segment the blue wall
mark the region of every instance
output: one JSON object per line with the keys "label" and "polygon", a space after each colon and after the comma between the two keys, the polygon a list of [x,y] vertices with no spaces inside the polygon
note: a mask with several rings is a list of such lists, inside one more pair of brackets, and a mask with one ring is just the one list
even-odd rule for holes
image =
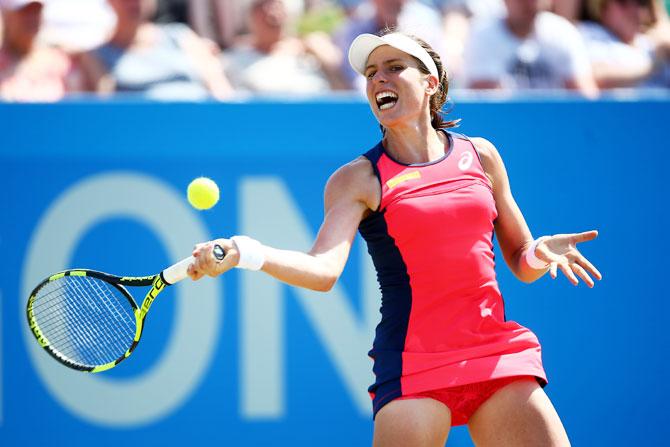
{"label": "blue wall", "polygon": [[[56,364],[30,340],[23,315],[27,293],[40,278],[60,268],[82,266],[122,274],[151,274],[188,253],[192,245],[201,239],[246,232],[282,248],[307,248],[320,223],[322,187],[331,172],[375,144],[380,134],[366,104],[345,100],[285,103],[261,101],[243,104],[67,103],[52,105],[0,105],[0,190],[3,206],[0,235],[3,270],[0,285],[0,445],[36,444],[113,445],[123,435],[140,444],[158,438],[167,445],[264,445],[370,445],[372,430],[365,388],[371,379],[367,354],[379,302],[359,240],[339,285],[329,297],[283,287],[261,274],[232,272],[223,278],[180,285],[162,295],[148,319],[143,340],[131,359],[110,372],[95,376],[72,372]],[[640,100],[585,102],[570,100],[466,102],[456,104],[450,116],[464,119],[459,132],[487,137],[497,145],[506,163],[515,196],[535,235],[598,229],[601,236],[582,250],[605,275],[594,289],[571,286],[565,278],[544,278],[529,286],[514,280],[498,253],[498,272],[509,318],[531,327],[540,338],[550,383],[546,390],[560,414],[575,446],[662,445],[670,436],[667,422],[668,372],[667,302],[664,235],[667,221],[668,100]],[[222,202],[210,212],[195,212],[184,202],[186,184],[199,174],[213,177],[222,189]],[[471,446],[465,429],[455,429],[449,446]]]}

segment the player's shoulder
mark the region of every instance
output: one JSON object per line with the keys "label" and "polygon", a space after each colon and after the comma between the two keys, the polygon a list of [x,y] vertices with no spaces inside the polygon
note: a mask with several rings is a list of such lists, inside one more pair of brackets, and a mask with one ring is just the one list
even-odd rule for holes
{"label": "player's shoulder", "polygon": [[371,161],[364,156],[360,156],[340,167],[330,176],[329,183],[333,183],[344,186],[350,184],[357,184],[361,182],[365,182],[375,175],[374,172]]}
{"label": "player's shoulder", "polygon": [[487,174],[495,177],[500,170],[504,170],[504,164],[501,156],[495,145],[487,139],[482,137],[474,137],[470,138],[476,150],[484,170]]}
{"label": "player's shoulder", "polygon": [[327,203],[355,201],[365,203],[368,208],[374,209],[374,204],[378,202],[379,190],[378,181],[370,160],[363,156],[360,156],[337,169],[330,177],[326,185],[325,194]]}
{"label": "player's shoulder", "polygon": [[492,142],[485,138],[481,137],[469,137],[470,140],[477,151],[477,152],[482,159],[492,160],[500,157],[499,153],[496,147]]}

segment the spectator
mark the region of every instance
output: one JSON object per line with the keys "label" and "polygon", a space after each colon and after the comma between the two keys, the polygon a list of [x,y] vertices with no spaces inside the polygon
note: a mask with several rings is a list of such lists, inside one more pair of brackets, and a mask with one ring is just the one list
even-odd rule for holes
{"label": "spectator", "polygon": [[117,17],[117,23],[111,39],[104,45],[81,56],[82,64],[91,83],[99,93],[123,92],[142,93],[148,97],[156,99],[198,100],[210,97],[221,99],[228,98],[233,92],[223,72],[222,67],[209,46],[184,24],[153,24],[147,20],[155,13],[156,0],[108,0]]}
{"label": "spectator", "polygon": [[296,32],[300,35],[305,35],[311,32],[320,31],[326,32],[330,35],[341,26],[346,17],[346,10],[338,4],[334,3],[330,0],[316,0],[305,3],[305,10],[297,19],[295,23]]}
{"label": "spectator", "polygon": [[62,98],[66,93],[83,89],[82,79],[71,58],[60,50],[38,44],[36,39],[40,29],[43,5],[43,1],[19,0],[0,0],[0,6],[2,26],[2,43],[0,47],[0,98],[12,101],[56,101]]}
{"label": "spectator", "polygon": [[499,17],[504,16],[506,10],[503,0],[432,0],[442,13],[442,19],[444,32],[443,59],[448,61],[449,74],[452,79],[452,87],[458,88],[463,76],[463,62],[464,50],[470,31],[470,25],[473,20],[480,20],[486,17]]}
{"label": "spectator", "polygon": [[254,0],[249,7],[248,17],[250,34],[242,37],[223,56],[224,66],[234,87],[239,90],[258,93],[318,93],[346,87],[339,71],[339,65],[342,55],[325,33],[311,34],[302,39],[287,34],[287,11],[283,0]]}
{"label": "spectator", "polygon": [[363,0],[336,0],[337,5],[339,5],[344,11],[347,16],[352,16],[360,5]]}
{"label": "spectator", "polygon": [[670,0],[654,0],[653,7],[654,5],[654,18],[658,20],[665,20],[666,22],[669,20],[670,6]]}
{"label": "spectator", "polygon": [[[191,0],[157,0],[157,4],[154,16],[153,21],[157,23],[177,23],[190,24],[191,15],[190,6]],[[208,2],[208,0],[198,0],[202,3]]]}
{"label": "spectator", "polygon": [[[361,3],[340,29],[336,31],[334,39],[342,54],[346,52],[356,36],[365,33],[375,34],[387,28],[394,28],[405,33],[421,35],[439,54],[444,54],[444,36],[439,12],[418,0],[367,0]],[[365,88],[365,79],[353,70],[347,61],[343,60],[340,68],[349,87],[363,92]],[[448,66],[449,60],[444,62]]]}
{"label": "spectator", "polygon": [[594,20],[580,25],[580,29],[585,39],[595,78],[599,86],[604,89],[641,86],[650,87],[670,87],[670,72],[668,65],[670,51],[670,32],[666,20],[661,18],[646,34],[642,32],[644,17],[654,17],[653,0],[587,0],[587,10],[589,18]]}
{"label": "spectator", "polygon": [[583,0],[554,0],[552,11],[557,14],[567,19],[573,23],[576,23],[582,19]]}
{"label": "spectator", "polygon": [[227,47],[238,30],[237,25],[238,10],[242,8],[239,1],[221,0],[158,0],[157,10],[152,22],[157,23],[182,23],[187,25],[201,37],[207,39],[220,47]]}
{"label": "spectator", "polygon": [[594,81],[584,43],[577,29],[564,18],[544,10],[548,3],[543,0],[505,0],[508,12],[503,18],[485,20],[474,25],[465,53],[464,69],[466,73],[466,86],[477,89],[504,89],[510,91],[528,89],[573,89],[589,97],[597,96],[597,87]]}
{"label": "spectator", "polygon": [[469,17],[483,18],[484,17],[494,16],[498,17],[505,14],[505,7],[504,0],[432,0],[433,3],[443,11],[450,11],[459,10]]}
{"label": "spectator", "polygon": [[107,41],[114,29],[115,23],[115,17],[106,0],[52,0],[45,3],[42,15],[42,22],[39,37],[39,41],[57,47],[71,54],[75,54],[88,51],[101,45]]}

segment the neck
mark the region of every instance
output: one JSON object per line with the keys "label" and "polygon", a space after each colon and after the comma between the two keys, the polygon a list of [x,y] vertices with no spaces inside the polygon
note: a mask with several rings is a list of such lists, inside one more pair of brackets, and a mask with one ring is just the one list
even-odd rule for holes
{"label": "neck", "polygon": [[0,46],[0,50],[5,53],[15,58],[19,59],[24,57],[30,53],[32,46],[24,47],[12,46],[8,44],[4,44]]}
{"label": "neck", "polygon": [[438,159],[444,155],[445,151],[445,139],[444,134],[433,129],[429,120],[422,120],[419,122],[400,127],[387,128],[384,138],[384,145],[386,149],[392,157],[401,162],[410,164],[417,163],[427,163]]}
{"label": "neck", "polygon": [[512,34],[521,39],[525,38],[529,36],[533,30],[534,25],[534,21],[513,20],[508,17],[507,20],[507,24],[508,28]]}
{"label": "neck", "polygon": [[12,40],[6,31],[2,33],[2,38],[0,47],[3,52],[13,57],[20,58],[30,53],[33,46],[33,41],[21,40]]}
{"label": "neck", "polygon": [[602,25],[621,41],[629,45],[633,44],[635,40],[635,33],[630,33],[626,30],[618,27],[616,22],[611,22],[607,20],[603,20]]}
{"label": "neck", "polygon": [[280,41],[281,41],[282,37],[281,33],[261,35],[255,35],[253,38],[253,45],[255,49],[262,53],[270,53]]}
{"label": "neck", "polygon": [[131,46],[134,41],[137,34],[139,28],[139,24],[118,24],[114,34],[109,42],[118,47],[125,48]]}

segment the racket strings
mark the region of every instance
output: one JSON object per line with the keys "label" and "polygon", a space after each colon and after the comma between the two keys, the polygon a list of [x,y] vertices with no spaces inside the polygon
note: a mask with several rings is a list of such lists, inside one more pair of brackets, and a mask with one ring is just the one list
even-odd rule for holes
{"label": "racket strings", "polygon": [[50,345],[56,353],[76,363],[87,366],[102,365],[113,361],[124,355],[134,339],[136,328],[134,309],[125,295],[118,289],[99,279],[85,276],[65,276],[47,284],[38,292],[33,305],[35,319],[42,333],[48,340]]}
{"label": "racket strings", "polygon": [[[132,315],[132,321],[126,318],[125,314],[121,313],[120,307],[115,305],[116,302],[109,298],[115,296],[110,291],[110,287],[107,283],[99,281],[92,281],[92,283],[99,293],[98,296],[102,297],[103,301],[107,307],[109,309],[113,310],[116,320],[124,324],[128,332],[134,336],[135,332],[135,323],[134,312]],[[101,285],[105,286],[104,291]]]}
{"label": "racket strings", "polygon": [[[52,290],[46,293],[39,293],[39,301],[33,304],[33,309],[38,310],[43,314],[47,314],[51,316],[40,320],[40,326],[43,326],[53,320],[61,319],[63,316],[54,309],[64,304],[61,300],[48,298],[54,294],[63,292],[62,287],[54,288],[52,286]],[[129,327],[134,331],[134,324],[128,323]],[[94,304],[94,301],[90,302]]]}
{"label": "racket strings", "polygon": [[[55,299],[46,299],[51,295],[55,293],[62,293],[62,287],[58,287],[47,293],[39,295],[40,299],[38,303],[33,304],[33,309],[37,312],[50,315],[50,317],[40,319],[40,326],[44,327],[49,324],[50,321],[61,319],[62,315],[54,309],[60,306],[63,306],[63,301]],[[81,289],[81,293],[86,294],[87,302],[90,306],[95,307],[98,311],[101,308],[95,304],[95,299],[92,299],[85,289]],[[123,315],[120,314],[117,309],[113,309],[116,316],[120,318],[123,323],[126,323],[127,328],[134,331],[134,325],[123,319]],[[107,295],[95,281],[93,287],[99,290],[99,297],[104,299]]]}
{"label": "racket strings", "polygon": [[[109,307],[99,305],[86,287],[96,287],[89,284],[80,284],[84,281],[73,281],[69,285],[84,301],[78,305],[72,300],[63,301],[63,305],[54,318],[62,318],[64,323],[59,325],[54,320],[49,324],[44,323],[44,332],[53,347],[61,354],[78,363],[93,364],[104,364],[117,358],[124,353],[128,345],[115,337],[110,336],[112,328],[107,317],[100,319],[100,315],[110,311]],[[109,314],[118,321],[118,316],[114,313]],[[81,315],[77,318],[72,318],[77,312]],[[92,324],[93,318],[97,318],[96,322]]]}
{"label": "racket strings", "polygon": [[[85,286],[82,282],[73,282],[78,291],[84,296],[91,312],[88,316],[102,315],[106,312],[118,322],[124,323],[123,317],[118,311],[114,303],[106,299],[111,292],[108,285],[100,281],[85,277],[88,282]],[[91,346],[99,339],[103,339],[115,347],[115,351],[124,353],[128,346],[120,343],[118,338],[109,336],[115,329],[113,325],[107,324],[112,320],[99,320],[104,325],[93,325],[89,323],[93,320],[86,318],[81,326],[73,326],[78,335],[92,343]],[[101,359],[100,352],[92,351],[91,353]],[[123,331],[124,328],[118,327],[124,333],[129,334],[128,330]],[[100,284],[104,284],[105,288],[100,287]],[[130,329],[127,324],[125,329]],[[99,297],[102,301],[95,299]]]}
{"label": "racket strings", "polygon": [[[62,325],[57,328],[53,323],[49,326],[45,326],[43,333],[49,332],[53,334],[48,338],[52,347],[62,355],[72,360],[76,360],[73,349],[72,338],[79,338],[79,350],[75,352],[82,358],[82,342],[85,342],[87,346],[92,346],[96,339],[90,332],[95,332],[95,328],[91,331],[90,325],[86,325],[86,321],[79,325]],[[73,305],[67,301],[63,301],[65,315],[62,313],[58,314],[52,318],[67,318],[75,312]],[[105,364],[102,354],[90,350],[88,353],[92,364]]]}
{"label": "racket strings", "polygon": [[[70,301],[64,301],[62,308],[58,310],[57,317],[64,319],[65,324],[57,325],[54,320],[49,324],[43,323],[44,332],[53,347],[62,355],[79,363],[87,357],[91,364],[106,364],[108,360],[100,349],[101,344],[107,349],[113,349],[120,352],[124,348],[119,343],[109,339],[98,325],[91,325],[88,317],[84,319],[80,318],[78,324],[73,324],[73,316],[75,312],[81,312],[87,308],[79,309]],[[87,301],[86,306],[99,313],[101,309],[92,302],[90,296],[85,296]],[[98,343],[98,349],[94,346]]]}
{"label": "racket strings", "polygon": [[[112,344],[116,350],[125,352],[126,346],[120,343],[118,338],[110,337],[111,331],[115,330],[114,322],[107,318],[96,321],[97,324],[90,324],[99,315],[105,315],[112,318],[118,322],[123,322],[115,308],[106,304],[110,301],[101,302],[110,292],[106,283],[104,290],[99,287],[100,281],[87,279],[89,284],[83,285],[79,282],[73,282],[72,284],[86,301],[86,318],[80,321],[80,324],[67,327],[75,332],[77,336],[92,342],[102,339],[108,343]],[[70,312],[73,310],[71,302],[68,302]],[[127,329],[124,333],[128,334],[131,332]],[[92,296],[92,291],[97,296]],[[129,329],[127,323],[125,328]],[[122,326],[117,328],[123,330]]]}

